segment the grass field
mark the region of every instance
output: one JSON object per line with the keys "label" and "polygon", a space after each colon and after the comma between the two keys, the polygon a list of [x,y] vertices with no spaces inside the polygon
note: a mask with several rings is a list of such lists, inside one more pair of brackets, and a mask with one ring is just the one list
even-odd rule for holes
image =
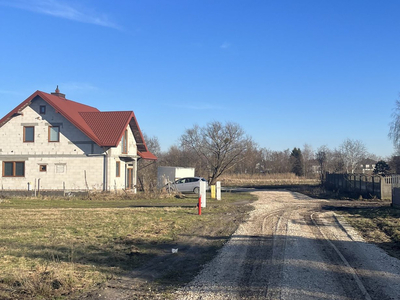
{"label": "grass field", "polygon": [[[191,194],[182,199],[162,195],[157,198],[147,195],[140,196],[103,194],[93,195],[89,199],[44,197],[40,198],[0,198],[0,299],[68,299],[91,289],[108,280],[118,277],[163,255],[180,243],[186,243],[188,237],[201,237],[207,240],[199,256],[189,262],[195,266],[186,273],[168,273],[157,280],[161,285],[175,287],[188,281],[201,265],[213,256],[246,217],[251,207],[247,204],[257,199],[248,193],[224,193],[222,202],[207,198],[207,208],[203,210],[202,216],[198,216],[197,197]],[[400,210],[389,207],[387,203],[378,204],[373,207],[349,208],[338,211],[345,216],[350,224],[359,230],[367,241],[377,244],[393,256],[400,258]],[[301,192],[316,198],[330,198],[329,194],[314,182],[301,185],[301,178],[269,178],[263,177],[230,178],[231,182],[236,182],[235,186],[268,186],[268,181],[274,181],[269,186],[273,188],[290,185],[290,190]]]}
{"label": "grass field", "polygon": [[182,199],[170,198],[137,200],[119,198],[103,200],[100,196],[92,200],[55,198],[43,199],[2,199],[0,206],[1,233],[0,244],[0,299],[22,299],[27,298],[62,299],[80,290],[87,290],[100,283],[140,266],[154,257],[163,253],[177,242],[181,236],[193,234],[198,228],[213,231],[217,237],[213,242],[217,248],[234,232],[249,210],[245,205],[236,205],[235,202],[254,201],[254,197],[248,194],[223,193],[223,201],[207,199],[207,208],[203,210],[202,216],[198,216],[196,207],[197,197],[193,196]]}
{"label": "grass field", "polygon": [[396,258],[400,259],[400,209],[396,209],[384,204],[381,206],[375,207],[351,208],[339,211],[346,219],[350,225],[352,225],[363,237],[367,241],[377,245]]}
{"label": "grass field", "polygon": [[292,173],[283,173],[281,174],[257,174],[259,175],[251,174],[234,174],[224,175],[219,178],[223,186],[238,187],[274,187],[285,186],[308,185],[319,185],[321,180],[315,179],[308,179],[301,177],[299,177]]}

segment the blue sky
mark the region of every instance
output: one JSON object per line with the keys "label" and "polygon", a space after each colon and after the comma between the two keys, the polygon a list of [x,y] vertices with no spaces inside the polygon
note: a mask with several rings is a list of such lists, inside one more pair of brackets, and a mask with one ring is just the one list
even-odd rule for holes
{"label": "blue sky", "polygon": [[4,115],[37,90],[53,92],[57,84],[67,98],[93,106],[103,111],[114,110],[133,110],[143,131],[148,135],[158,137],[163,150],[176,143],[185,130],[195,124],[202,125],[215,120],[237,122],[260,146],[275,150],[283,150],[310,144],[315,150],[323,144],[335,149],[347,138],[363,141],[369,152],[381,156],[390,156],[394,150],[391,142],[387,137],[392,110],[400,91],[400,1],[318,1],[184,0],[179,1],[127,0],[0,0],[0,30],[2,41],[0,52],[0,115]]}

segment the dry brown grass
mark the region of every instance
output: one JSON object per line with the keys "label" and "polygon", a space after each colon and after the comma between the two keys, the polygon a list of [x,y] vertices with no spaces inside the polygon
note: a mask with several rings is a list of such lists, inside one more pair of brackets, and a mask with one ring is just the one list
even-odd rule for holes
{"label": "dry brown grass", "polygon": [[400,259],[400,209],[393,208],[386,205],[376,207],[356,208],[352,208],[338,211],[345,217],[349,224],[356,228],[367,241],[376,244],[385,250],[391,255]]}
{"label": "dry brown grass", "polygon": [[[179,235],[192,233],[194,228],[200,228],[213,224],[233,208],[227,204],[231,201],[235,201],[235,196],[243,200],[243,196],[228,193],[231,200],[222,201],[209,200],[209,204],[214,206],[212,210],[204,210],[201,219],[197,214],[196,203],[198,198],[180,199],[170,199],[171,205],[181,202],[192,205],[187,207],[131,207],[140,203],[157,205],[166,199],[141,200],[137,199],[119,199],[111,194],[107,200],[99,199],[101,195],[95,195],[93,200],[38,199],[27,199],[27,207],[54,205],[62,208],[27,209],[23,207],[24,200],[12,199],[0,206],[1,233],[0,244],[0,299],[9,299],[42,298],[47,299],[62,298],[77,291],[90,289],[95,285],[135,268],[152,258],[164,252],[166,246],[169,250]],[[222,232],[231,225],[220,223]],[[123,208],[114,208],[115,203]],[[90,208],[91,204],[98,208]],[[65,207],[69,205],[74,208]]]}
{"label": "dry brown grass", "polygon": [[277,174],[228,174],[224,175],[219,178],[223,186],[244,187],[269,186],[300,185],[318,185],[320,182],[316,179],[307,179],[303,177],[299,177],[292,173],[279,173]]}
{"label": "dry brown grass", "polygon": [[[24,295],[39,296],[47,298],[63,295],[77,289],[87,288],[123,270],[124,266],[132,267],[140,263],[140,257],[133,258],[126,256],[130,252],[129,245],[121,241],[134,231],[136,237],[145,241],[154,238],[154,233],[148,230],[154,230],[153,226],[147,226],[147,230],[142,227],[139,231],[136,226],[149,222],[149,216],[140,209],[102,209],[82,209],[14,210],[0,211],[0,217],[2,221],[2,235],[0,252],[3,258],[0,262],[0,274],[1,282],[20,298]],[[150,251],[144,251],[144,255],[149,255]]]}
{"label": "dry brown grass", "polygon": [[2,221],[2,238],[0,252],[3,258],[0,262],[0,277],[3,284],[19,295],[39,295],[46,298],[65,294],[77,289],[87,288],[127,269],[137,267],[145,257],[156,255],[157,251],[147,246],[153,243],[165,243],[173,240],[175,232],[180,230],[186,221],[177,219],[183,208],[172,208],[80,209],[22,210],[11,209],[4,211],[0,211],[0,217]]}

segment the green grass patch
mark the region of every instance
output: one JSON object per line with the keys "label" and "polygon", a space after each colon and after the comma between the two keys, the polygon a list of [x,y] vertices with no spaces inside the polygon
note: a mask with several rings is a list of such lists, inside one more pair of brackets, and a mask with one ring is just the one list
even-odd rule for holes
{"label": "green grass patch", "polygon": [[[184,194],[181,199],[173,196],[175,195],[165,195],[161,198],[140,198],[140,194],[123,196],[104,194],[97,194],[90,198],[64,197],[28,197],[24,198],[18,197],[3,199],[0,200],[0,209],[14,208],[15,209],[37,209],[80,208],[118,208],[141,207],[183,206],[196,206],[198,202],[198,196],[194,194]],[[227,193],[222,193],[222,197],[225,202],[237,201],[239,198],[243,201],[252,200],[253,196],[242,193],[240,197],[238,198],[235,193],[225,192]],[[208,200],[213,201],[210,197],[210,193],[208,193],[207,198]]]}

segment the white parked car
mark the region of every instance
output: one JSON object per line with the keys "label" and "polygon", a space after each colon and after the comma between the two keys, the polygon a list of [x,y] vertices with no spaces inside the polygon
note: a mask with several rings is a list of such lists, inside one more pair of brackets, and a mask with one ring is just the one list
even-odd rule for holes
{"label": "white parked car", "polygon": [[[175,182],[171,183],[165,187],[169,190],[167,191],[176,190],[183,193],[184,192],[192,192],[198,195],[200,187],[200,182],[202,181],[207,183],[206,179],[205,179],[201,177],[186,177],[176,180]],[[208,189],[208,183],[205,188]]]}

